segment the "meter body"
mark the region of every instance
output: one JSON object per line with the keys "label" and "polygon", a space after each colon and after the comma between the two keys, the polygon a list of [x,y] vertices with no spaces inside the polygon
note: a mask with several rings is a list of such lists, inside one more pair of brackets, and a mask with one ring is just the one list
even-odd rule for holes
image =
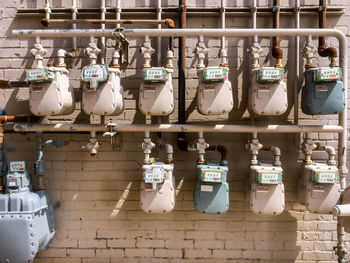
{"label": "meter body", "polygon": [[26,80],[29,84],[29,106],[30,110],[33,114],[38,116],[61,115],[73,113],[75,104],[73,89],[69,82],[69,71],[64,67],[49,67],[47,68],[30,69],[26,70]]}
{"label": "meter body", "polygon": [[253,165],[250,167],[250,171],[248,187],[248,196],[250,196],[250,207],[252,211],[257,214],[268,215],[276,215],[280,214],[284,211],[285,205],[285,192],[284,185],[282,180],[283,174],[283,170],[281,167],[268,165],[269,164],[262,164],[260,165]]}
{"label": "meter body", "polygon": [[170,114],[174,109],[174,95],[172,81],[173,69],[168,68],[156,67],[152,67],[148,68],[142,68],[142,74],[143,80],[140,87],[139,96],[139,108],[142,113],[146,115],[157,116],[165,116]]}
{"label": "meter body", "polygon": [[267,116],[274,116],[283,114],[287,109],[288,105],[287,88],[286,84],[284,81],[284,69],[271,67],[260,67],[262,68],[252,69],[251,74],[251,85],[249,91],[248,109],[252,113],[256,115]]}
{"label": "meter body", "polygon": [[9,169],[6,178],[6,193],[0,193],[0,235],[2,238],[0,242],[0,254],[3,262],[32,262],[38,251],[46,249],[49,244],[53,239],[55,235],[54,216],[52,207],[49,203],[45,190],[38,191],[34,191],[30,183],[30,176],[24,161],[9,162]]}
{"label": "meter body", "polygon": [[302,177],[299,182],[298,191],[298,199],[301,204],[305,205],[306,209],[311,212],[316,213],[323,214],[327,214],[331,213],[332,209],[337,203],[340,197],[340,184],[338,168],[335,166],[330,166],[326,164],[315,163],[310,165],[305,165],[303,168]]}
{"label": "meter body", "polygon": [[142,177],[140,195],[140,205],[143,210],[148,213],[167,213],[173,210],[175,203],[175,179],[173,175],[174,164],[166,164],[162,162],[156,162],[151,164],[144,164],[142,167],[143,172]]}
{"label": "meter body", "polygon": [[344,109],[345,105],[345,93],[344,86],[342,80],[342,70],[338,67],[318,67],[316,68],[308,68],[304,73],[305,79],[305,83],[302,89],[302,109],[303,113],[310,115],[314,115],[337,114],[341,113]]}
{"label": "meter body", "polygon": [[206,68],[199,70],[199,82],[197,102],[197,108],[200,113],[206,115],[222,114],[230,112],[233,108],[233,98],[232,87],[231,83],[228,79],[228,74],[229,70],[225,67],[206,67]]}
{"label": "meter body", "polygon": [[120,68],[109,68],[105,65],[99,65],[95,64],[84,67],[81,78],[82,78],[83,82],[82,108],[85,113],[89,115],[118,115],[122,112],[124,107],[123,90],[120,79]]}
{"label": "meter body", "polygon": [[213,164],[207,163],[209,164],[198,164],[197,167],[198,175],[197,177],[194,195],[194,204],[197,211],[202,213],[206,213],[221,214],[226,213],[229,207],[229,186],[226,180],[227,179],[228,167],[225,165],[221,165]]}

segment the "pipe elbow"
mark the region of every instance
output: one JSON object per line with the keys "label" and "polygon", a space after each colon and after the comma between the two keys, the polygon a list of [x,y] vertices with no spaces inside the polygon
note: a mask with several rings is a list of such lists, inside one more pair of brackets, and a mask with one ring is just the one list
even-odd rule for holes
{"label": "pipe elbow", "polygon": [[173,148],[171,144],[165,144],[165,147],[164,145],[166,153],[169,154],[173,154]]}
{"label": "pipe elbow", "polygon": [[176,27],[175,24],[174,20],[169,18],[165,19],[165,25],[169,27],[167,28],[175,28]]}
{"label": "pipe elbow", "polygon": [[271,150],[274,156],[281,156],[281,152],[280,148],[275,146],[271,146]]}
{"label": "pipe elbow", "polygon": [[178,148],[182,151],[184,151],[188,152],[188,143],[187,141],[184,133],[180,133],[179,135],[178,133],[177,144]]}
{"label": "pipe elbow", "polygon": [[337,52],[337,49],[333,47],[325,48],[325,46],[320,46],[318,49],[318,54],[322,57],[336,58],[338,56]]}
{"label": "pipe elbow", "polygon": [[272,56],[276,59],[282,59],[283,57],[283,51],[282,49],[278,47],[274,47],[272,50]]}
{"label": "pipe elbow", "polygon": [[336,152],[334,147],[330,146],[325,146],[325,150],[329,155],[334,156],[335,156]]}
{"label": "pipe elbow", "polygon": [[50,20],[46,18],[42,18],[44,19],[41,19],[41,24],[45,27],[50,27]]}
{"label": "pipe elbow", "polygon": [[226,146],[222,145],[217,145],[216,147],[217,151],[221,154],[221,161],[226,161],[227,159],[227,153],[228,151]]}

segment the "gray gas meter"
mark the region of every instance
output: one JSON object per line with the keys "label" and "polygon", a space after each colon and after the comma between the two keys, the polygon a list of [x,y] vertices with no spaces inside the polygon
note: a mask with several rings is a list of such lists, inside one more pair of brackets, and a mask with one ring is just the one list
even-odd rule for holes
{"label": "gray gas meter", "polygon": [[229,207],[229,186],[226,181],[227,177],[228,169],[227,165],[221,165],[213,164],[207,163],[209,164],[198,164],[197,167],[198,174],[195,188],[194,197],[194,203],[196,210],[202,213],[210,213],[219,214],[226,213]]}
{"label": "gray gas meter", "polygon": [[249,91],[248,108],[250,112],[257,115],[266,116],[274,116],[283,114],[287,110],[288,104],[287,89],[286,84],[284,80],[284,69],[280,68],[270,67],[262,67],[260,68],[252,69],[251,74],[251,85]]}
{"label": "gray gas meter", "polygon": [[0,194],[0,252],[1,262],[25,263],[33,261],[38,251],[46,249],[48,245],[53,239],[55,235],[55,231],[53,213],[52,207],[49,203],[47,195],[45,190],[37,191],[34,192],[30,184],[29,175],[24,161],[9,162],[9,171],[7,175],[7,188],[5,194]]}
{"label": "gray gas meter", "polygon": [[270,215],[277,215],[282,213],[285,207],[285,200],[284,185],[282,180],[283,172],[282,168],[278,166],[274,166],[266,164],[259,165],[252,165],[250,168],[250,172],[248,188],[248,195],[250,195],[250,207],[253,212],[257,214]]}
{"label": "gray gas meter", "polygon": [[173,175],[174,165],[173,163],[168,164],[163,162],[154,162],[149,164],[144,164],[142,167],[143,171],[141,184],[140,197],[140,205],[142,209],[146,212],[151,213],[167,213],[173,210],[175,203],[175,179]]}
{"label": "gray gas meter", "polygon": [[317,163],[309,165],[304,165],[302,177],[299,182],[298,191],[298,198],[300,203],[306,206],[307,210],[314,213],[326,214],[331,213],[332,209],[337,203],[340,197],[340,184],[338,168],[336,166],[332,166],[325,164]]}
{"label": "gray gas meter", "polygon": [[142,71],[143,80],[146,82],[166,82],[168,73],[166,70],[167,69],[161,68],[152,67],[150,68],[143,68]]}
{"label": "gray gas meter", "polygon": [[53,81],[54,77],[54,73],[51,69],[45,68],[38,68],[36,69],[27,69],[25,70],[26,74],[26,81],[30,83],[38,83],[49,82]]}
{"label": "gray gas meter", "polygon": [[345,105],[345,91],[344,86],[342,80],[342,70],[338,67],[318,67],[316,68],[309,68],[304,72],[305,80],[305,84],[302,88],[302,109],[303,113],[310,115],[314,115],[335,114],[341,113],[344,109]]}
{"label": "gray gas meter", "polygon": [[98,64],[94,64],[86,66],[82,69],[81,77],[82,81],[89,84],[89,85],[85,86],[87,90],[94,91],[98,89],[100,84],[106,82],[109,78],[109,71],[107,66],[106,65]]}

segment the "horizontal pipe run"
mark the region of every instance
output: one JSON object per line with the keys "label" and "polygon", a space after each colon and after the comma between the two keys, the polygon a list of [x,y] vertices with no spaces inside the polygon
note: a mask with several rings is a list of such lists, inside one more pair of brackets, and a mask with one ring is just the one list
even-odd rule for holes
{"label": "horizontal pipe run", "polygon": [[[150,37],[156,37],[160,36],[165,37],[197,37],[201,36],[210,37],[220,37],[224,36],[229,37],[250,37],[256,35],[264,37],[268,37],[279,36],[283,37],[306,36],[312,35],[315,36],[331,36],[339,38],[346,38],[344,34],[340,30],[332,29],[208,29],[200,28],[198,29],[152,29],[124,29],[123,34],[127,37],[143,37],[146,35]],[[75,37],[73,36],[86,37],[92,36],[99,37],[114,37],[115,29],[63,29],[37,30],[31,29],[29,30],[13,30],[12,33],[13,37],[26,38],[30,38],[41,37],[45,38],[66,37]]]}
{"label": "horizontal pipe run", "polygon": [[[246,125],[216,125],[206,126],[186,124],[156,124],[152,125],[136,124],[117,124],[112,128],[118,132],[140,132],[144,133],[145,131],[150,132],[187,132],[196,133],[200,132],[211,133],[251,133],[255,132],[260,133],[310,133],[314,132],[327,133],[339,133],[343,132],[342,126],[330,125],[273,125],[260,126]],[[103,132],[111,129],[103,125],[77,124],[14,124],[13,131],[20,132],[72,132],[78,131],[92,132],[90,131]]]}

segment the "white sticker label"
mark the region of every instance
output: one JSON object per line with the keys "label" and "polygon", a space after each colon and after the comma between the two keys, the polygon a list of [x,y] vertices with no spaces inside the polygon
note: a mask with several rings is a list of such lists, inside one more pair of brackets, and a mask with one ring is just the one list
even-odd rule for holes
{"label": "white sticker label", "polygon": [[201,191],[206,192],[213,192],[213,186],[211,185],[201,185]]}

